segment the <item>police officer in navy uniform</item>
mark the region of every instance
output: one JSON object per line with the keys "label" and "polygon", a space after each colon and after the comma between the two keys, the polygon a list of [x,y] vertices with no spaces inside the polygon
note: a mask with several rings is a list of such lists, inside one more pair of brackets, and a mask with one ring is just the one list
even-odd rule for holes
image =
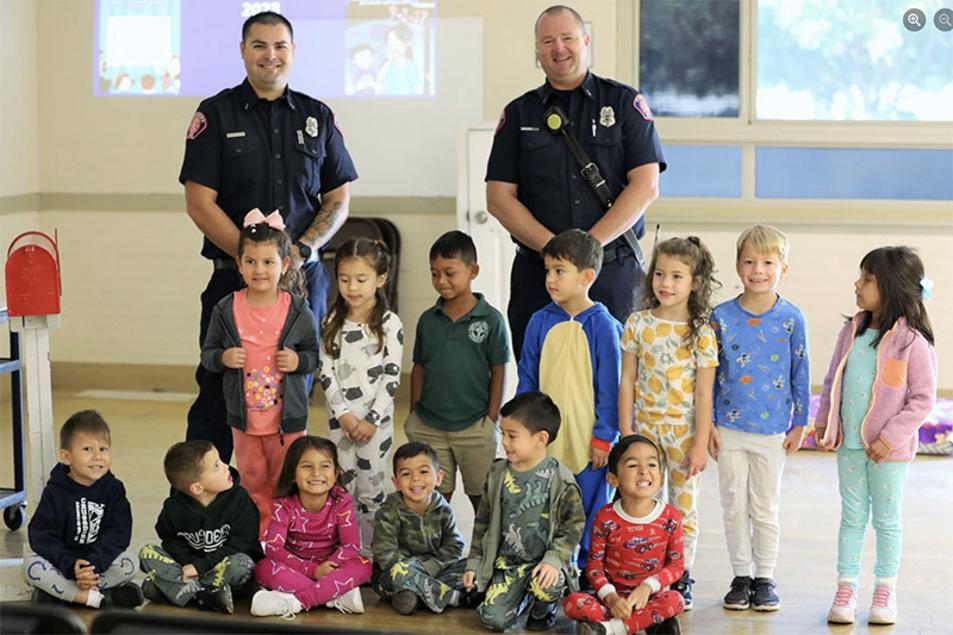
{"label": "police officer in navy uniform", "polygon": [[[644,235],[644,212],[657,197],[659,174],[666,168],[650,109],[637,89],[595,75],[586,69],[590,39],[579,13],[561,4],[546,9],[535,22],[536,54],[546,75],[545,83],[508,104],[500,119],[487,166],[487,208],[509,232],[518,246],[513,264],[508,312],[514,350],[520,356],[525,329],[532,314],[550,302],[545,286],[545,268],[538,252],[556,234],[572,227],[590,232],[604,247],[604,266],[591,291],[591,297],[605,304],[610,312],[623,323],[634,308],[644,273],[633,234]],[[566,115],[572,131],[591,160],[597,164],[615,202],[608,210],[580,173],[580,167],[562,136],[548,130],[543,115],[554,105]]]}
{"label": "police officer in navy uniform", "polygon": [[[201,298],[200,344],[204,340],[213,308],[220,299],[244,286],[235,264],[239,235],[245,213],[257,206],[265,215],[277,209],[285,221],[286,229],[297,247],[292,256],[292,266],[301,268],[307,280],[311,308],[318,325],[325,314],[328,280],[317,251],[326,244],[348,215],[349,183],[358,177],[330,108],[325,104],[286,86],[295,51],[292,25],[280,14],[265,12],[250,17],[243,25],[240,49],[248,77],[242,83],[201,102],[187,133],[185,156],[179,179],[185,186],[187,213],[204,235],[202,255],[213,262],[213,273]],[[200,391],[188,414],[187,439],[209,439],[217,448],[223,461],[228,462],[232,453],[232,437],[226,421],[221,374],[208,373],[200,364],[195,375]]]}

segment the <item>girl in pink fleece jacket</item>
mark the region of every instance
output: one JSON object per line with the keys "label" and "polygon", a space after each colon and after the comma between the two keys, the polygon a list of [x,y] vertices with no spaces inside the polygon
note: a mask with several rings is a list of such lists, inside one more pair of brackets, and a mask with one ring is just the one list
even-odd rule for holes
{"label": "girl in pink fleece jacket", "polygon": [[838,589],[827,619],[833,623],[854,623],[857,614],[856,599],[863,541],[872,514],[876,537],[875,589],[869,616],[870,624],[895,624],[897,617],[895,589],[902,545],[901,503],[906,469],[915,456],[918,429],[934,407],[936,388],[936,359],[933,334],[922,299],[930,292],[921,260],[909,247],[876,248],[863,258],[855,286],[856,304],[861,310],[841,330],[823,387],[815,424],[815,436],[819,450],[836,450],[842,508],[838,548]]}
{"label": "girl in pink fleece jacket", "polygon": [[273,511],[263,540],[265,556],[255,568],[255,577],[266,589],[257,592],[252,598],[251,613],[259,616],[290,615],[322,605],[349,613],[364,613],[359,586],[371,578],[371,562],[360,555],[361,546],[359,524],[351,496],[335,482],[340,471],[335,444],[321,437],[305,436],[297,439],[288,448],[273,498]]}

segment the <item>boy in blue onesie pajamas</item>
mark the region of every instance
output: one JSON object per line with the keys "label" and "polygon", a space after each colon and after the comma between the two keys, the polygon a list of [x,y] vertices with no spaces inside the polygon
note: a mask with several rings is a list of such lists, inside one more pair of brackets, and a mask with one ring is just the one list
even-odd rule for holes
{"label": "boy in blue onesie pajamas", "polygon": [[591,523],[599,509],[610,502],[613,492],[606,479],[608,453],[618,436],[617,404],[621,367],[620,341],[622,326],[608,311],[604,305],[589,299],[589,291],[601,268],[603,251],[601,245],[589,234],[575,228],[558,234],[544,248],[542,253],[546,270],[546,288],[553,302],[532,315],[526,330],[518,369],[519,379],[517,394],[537,390],[547,393],[558,406],[562,414],[561,433],[549,447],[549,454],[572,470],[581,491],[586,523],[580,546],[578,563],[581,569],[586,564]]}

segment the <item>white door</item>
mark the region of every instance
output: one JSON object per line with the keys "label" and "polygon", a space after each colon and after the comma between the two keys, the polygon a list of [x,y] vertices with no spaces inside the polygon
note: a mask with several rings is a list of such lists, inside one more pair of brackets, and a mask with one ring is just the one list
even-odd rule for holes
{"label": "white door", "polygon": [[[480,267],[480,273],[473,286],[475,291],[482,293],[490,304],[502,312],[505,318],[510,294],[510,272],[516,247],[506,229],[486,210],[485,179],[486,167],[496,125],[488,123],[474,126],[462,131],[459,153],[457,208],[457,221],[459,229],[471,235],[477,248]],[[514,395],[517,382],[515,360],[507,368],[504,402]]]}

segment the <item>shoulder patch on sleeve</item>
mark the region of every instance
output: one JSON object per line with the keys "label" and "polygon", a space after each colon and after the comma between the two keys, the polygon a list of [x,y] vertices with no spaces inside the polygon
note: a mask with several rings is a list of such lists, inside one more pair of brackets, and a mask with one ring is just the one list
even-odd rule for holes
{"label": "shoulder patch on sleeve", "polygon": [[637,94],[633,100],[633,107],[637,110],[644,120],[649,121],[654,121],[654,116],[646,100],[642,94]]}
{"label": "shoulder patch on sleeve", "polygon": [[197,110],[191,121],[187,133],[187,140],[195,140],[200,134],[206,130],[208,124],[206,116],[200,111]]}
{"label": "shoulder patch on sleeve", "polygon": [[494,135],[498,134],[505,124],[506,122],[506,110],[504,109],[501,113]]}

